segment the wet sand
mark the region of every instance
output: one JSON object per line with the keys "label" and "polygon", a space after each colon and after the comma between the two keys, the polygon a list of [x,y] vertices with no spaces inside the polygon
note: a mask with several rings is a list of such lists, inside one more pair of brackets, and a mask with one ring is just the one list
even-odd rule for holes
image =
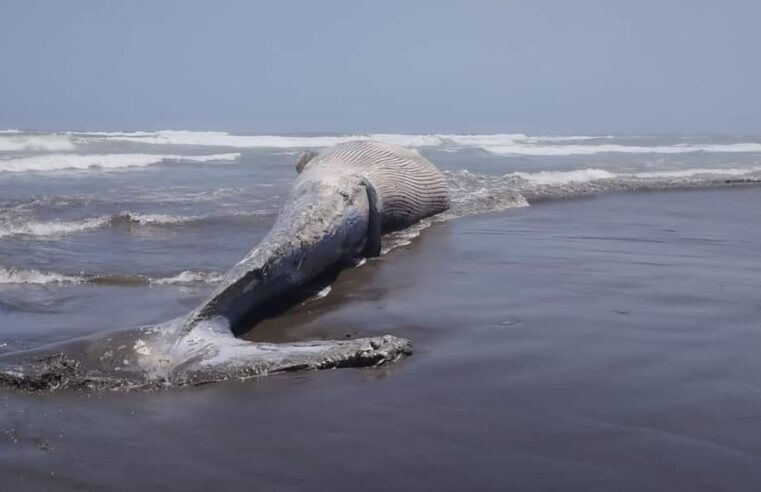
{"label": "wet sand", "polygon": [[139,488],[178,490],[249,488],[256,490],[380,490],[397,489],[482,490],[757,490],[761,485],[761,245],[761,189],[743,189],[606,195],[596,198],[553,202],[435,225],[406,247],[340,275],[328,296],[260,324],[247,338],[265,340],[350,337],[390,333],[412,339],[416,354],[396,364],[380,368],[285,374],[254,380],[151,393],[25,395],[0,393],[0,482],[5,490],[133,490]]}

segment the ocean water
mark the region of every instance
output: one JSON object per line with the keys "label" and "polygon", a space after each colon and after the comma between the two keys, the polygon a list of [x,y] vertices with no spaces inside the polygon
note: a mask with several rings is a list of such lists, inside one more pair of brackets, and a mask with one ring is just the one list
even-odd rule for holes
{"label": "ocean water", "polygon": [[749,136],[310,135],[274,136],[182,131],[33,133],[7,129],[0,133],[0,354],[97,332],[160,322],[185,314],[206,296],[225,272],[266,233],[288,193],[298,152],[353,139],[377,139],[414,147],[445,171],[452,193],[451,211],[384,239],[384,256],[341,274],[330,291],[254,328],[246,338],[271,341],[393,334],[413,340],[414,356],[388,368],[280,375],[253,381],[141,394],[0,395],[0,480],[14,490],[56,488],[129,489],[150,484],[187,489],[247,485],[273,491],[315,487],[384,489],[402,484],[450,489],[461,487],[584,490],[753,490],[761,486],[761,367],[758,362],[761,271],[761,137]]}

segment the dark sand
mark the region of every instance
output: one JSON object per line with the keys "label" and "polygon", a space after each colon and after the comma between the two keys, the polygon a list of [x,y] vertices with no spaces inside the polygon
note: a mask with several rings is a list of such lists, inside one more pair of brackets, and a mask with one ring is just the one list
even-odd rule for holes
{"label": "dark sand", "polygon": [[312,302],[257,327],[250,339],[283,340],[391,333],[413,339],[416,355],[389,367],[278,375],[255,380],[152,393],[114,394],[0,395],[0,482],[3,490],[328,490],[691,490],[761,490],[761,189],[746,189],[610,195],[599,198],[546,203],[510,212],[453,221],[430,228],[409,246],[341,275],[327,298]]}

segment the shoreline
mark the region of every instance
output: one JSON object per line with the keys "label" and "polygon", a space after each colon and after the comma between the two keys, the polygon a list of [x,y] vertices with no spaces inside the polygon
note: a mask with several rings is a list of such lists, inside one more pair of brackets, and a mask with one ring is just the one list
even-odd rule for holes
{"label": "shoreline", "polygon": [[[339,276],[330,295],[276,321],[292,330],[282,337],[389,333],[412,339],[415,355],[381,368],[292,373],[176,390],[139,393],[24,395],[2,392],[0,422],[0,480],[15,490],[35,490],[66,482],[77,488],[97,488],[108,483],[124,490],[159,484],[186,489],[218,485],[220,479],[265,488],[354,490],[357,483],[371,483],[381,490],[395,487],[503,489],[506,482],[524,488],[607,489],[612,482],[622,491],[761,487],[761,423],[758,387],[761,372],[758,292],[761,287],[761,230],[751,226],[761,220],[761,189],[746,188],[646,194],[609,194],[590,200],[570,200],[453,221],[428,228],[411,245]],[[137,473],[123,476],[124,459]]]}

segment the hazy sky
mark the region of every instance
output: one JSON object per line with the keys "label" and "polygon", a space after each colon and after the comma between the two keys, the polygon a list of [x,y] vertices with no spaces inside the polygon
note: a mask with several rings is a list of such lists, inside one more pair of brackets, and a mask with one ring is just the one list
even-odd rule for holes
{"label": "hazy sky", "polygon": [[631,0],[551,0],[498,1],[332,0],[212,1],[0,0],[0,128],[105,130],[132,129],[206,129],[265,132],[441,132],[617,133],[688,132],[761,132],[761,1]]}

